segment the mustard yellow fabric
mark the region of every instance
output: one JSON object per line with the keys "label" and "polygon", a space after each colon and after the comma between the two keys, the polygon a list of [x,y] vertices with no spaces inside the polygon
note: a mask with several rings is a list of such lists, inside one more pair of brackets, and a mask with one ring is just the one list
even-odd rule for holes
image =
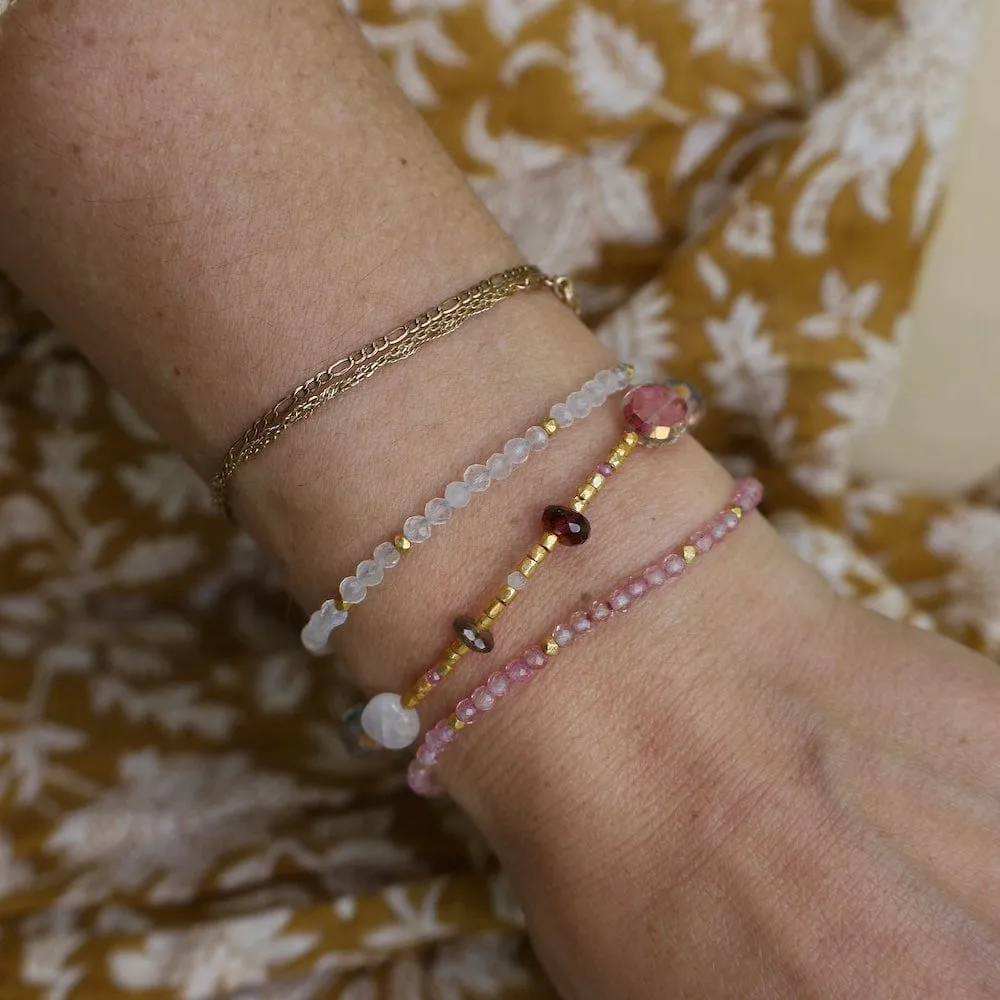
{"label": "mustard yellow fabric", "polygon": [[[351,760],[338,746],[334,720],[352,698],[334,663],[315,663],[299,650],[287,603],[249,542],[211,515],[204,488],[13,287],[4,286],[0,307],[0,996],[7,1000],[106,1000],[110,998],[296,1000],[466,1000],[552,997],[524,946],[517,904],[483,844],[452,807],[412,800],[396,771]],[[1000,648],[1000,484],[946,500],[917,495],[898,483],[850,477],[851,442],[884,419],[895,384],[915,278],[939,204],[983,7],[969,0],[357,0],[354,10],[370,39],[490,207],[534,262],[577,275],[599,336],[629,360],[700,383],[714,407],[703,438],[734,471],[757,470],[769,488],[768,513],[793,547],[842,592],[889,616],[940,629],[996,657]]]}

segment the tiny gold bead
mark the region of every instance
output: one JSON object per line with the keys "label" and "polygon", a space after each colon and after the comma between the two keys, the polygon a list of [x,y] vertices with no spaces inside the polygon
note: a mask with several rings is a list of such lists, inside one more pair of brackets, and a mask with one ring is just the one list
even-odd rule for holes
{"label": "tiny gold bead", "polygon": [[345,611],[349,610],[353,606],[349,603],[340,598],[334,600],[335,606],[338,610]]}
{"label": "tiny gold bead", "polygon": [[689,564],[694,562],[698,554],[698,550],[693,546],[687,545],[682,548],[682,554],[685,562]]}
{"label": "tiny gold bead", "polygon": [[408,709],[412,709],[416,708],[420,701],[415,692],[409,692],[403,697],[402,702],[403,706]]}
{"label": "tiny gold bead", "polygon": [[519,566],[518,569],[526,578],[531,578],[537,570],[538,562],[529,555],[529,556],[525,558]]}
{"label": "tiny gold bead", "polygon": [[559,424],[555,419],[550,417],[545,420],[541,425],[550,438],[555,435],[559,429]]}
{"label": "tiny gold bead", "polygon": [[416,694],[422,699],[426,697],[430,692],[432,688],[432,685],[426,677],[421,677],[418,682]]}
{"label": "tiny gold bead", "polygon": [[640,439],[638,434],[634,431],[630,431],[626,432],[622,440],[628,447],[630,451],[638,444]]}
{"label": "tiny gold bead", "polygon": [[507,586],[501,594],[499,600],[504,603],[504,605],[509,606],[516,598],[519,592],[514,587]]}
{"label": "tiny gold bead", "polygon": [[487,611],[486,614],[490,621],[492,622],[501,616],[506,609],[507,605],[502,600],[498,598],[491,605]]}
{"label": "tiny gold bead", "polygon": [[587,508],[588,502],[576,497],[570,505],[573,510],[578,513],[582,513]]}
{"label": "tiny gold bead", "polygon": [[476,628],[481,631],[489,631],[493,623],[493,621],[487,613],[482,613],[475,621]]}
{"label": "tiny gold bead", "polygon": [[601,489],[605,482],[605,476],[597,472],[589,481],[589,484],[597,490]]}
{"label": "tiny gold bead", "polygon": [[[536,545],[530,552],[528,556],[538,564],[544,562],[548,555],[550,550],[545,548],[543,544]],[[546,535],[547,539],[550,536]]]}
{"label": "tiny gold bead", "polygon": [[551,553],[559,542],[559,536],[553,533],[547,533],[543,538],[541,542],[541,546],[547,553]]}
{"label": "tiny gold bead", "polygon": [[457,732],[465,728],[465,723],[460,720],[453,714],[448,720],[448,727]]}
{"label": "tiny gold bead", "polygon": [[625,366],[625,370],[628,376],[629,382],[633,380],[635,376],[635,367],[631,364],[626,362]]}
{"label": "tiny gold bead", "polygon": [[397,534],[393,539],[393,546],[402,554],[408,552],[412,547],[412,543],[401,534]]}
{"label": "tiny gold bead", "polygon": [[609,456],[608,463],[614,469],[619,468],[622,463],[622,456],[616,451]]}
{"label": "tiny gold bead", "polygon": [[597,493],[597,489],[588,483],[581,488],[577,494],[580,499],[589,502]]}
{"label": "tiny gold bead", "polygon": [[544,653],[549,657],[553,657],[559,654],[560,647],[552,637],[549,637],[543,642],[542,647]]}
{"label": "tiny gold bead", "polygon": [[741,519],[744,513],[743,508],[737,505],[730,508],[730,511],[739,519]]}
{"label": "tiny gold bead", "polygon": [[449,653],[453,653],[456,658],[462,658],[468,651],[468,647],[460,640],[456,639],[449,648]]}

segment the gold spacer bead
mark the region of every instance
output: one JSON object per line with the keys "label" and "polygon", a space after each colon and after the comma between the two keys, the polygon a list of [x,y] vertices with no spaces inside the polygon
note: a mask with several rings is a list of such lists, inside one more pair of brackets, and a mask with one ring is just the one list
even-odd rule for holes
{"label": "gold spacer bead", "polygon": [[448,727],[457,732],[465,728],[465,723],[460,720],[453,714],[448,720]]}
{"label": "gold spacer bead", "polygon": [[499,599],[505,606],[509,606],[516,598],[519,592],[514,587],[507,586],[500,595]]}
{"label": "gold spacer bead", "polygon": [[489,617],[488,613],[482,613],[475,621],[476,628],[481,631],[489,631],[493,623],[493,619]]}
{"label": "gold spacer bead", "polygon": [[547,533],[543,538],[541,542],[541,547],[546,550],[547,553],[551,553],[559,542],[559,536],[553,533]]}
{"label": "gold spacer bead", "polygon": [[403,534],[398,534],[393,539],[393,546],[402,554],[406,553],[412,548],[412,544]]}
{"label": "gold spacer bead", "polygon": [[640,438],[636,431],[631,431],[626,432],[622,440],[625,445],[627,445],[630,451],[638,445]]}
{"label": "gold spacer bead", "polygon": [[407,709],[415,709],[419,704],[421,699],[417,696],[415,692],[411,691],[406,694],[402,699],[403,706]]}
{"label": "gold spacer bead", "polygon": [[422,676],[418,682],[416,692],[418,696],[422,699],[428,695],[432,689],[431,683],[427,680],[426,676]]}
{"label": "gold spacer bead", "polygon": [[537,570],[539,563],[529,555],[529,556],[525,558],[519,566],[518,571],[527,578],[531,578]]}
{"label": "gold spacer bead", "polygon": [[541,544],[534,547],[529,553],[529,558],[535,561],[536,565],[545,561],[550,551]]}
{"label": "gold spacer bead", "polygon": [[571,509],[578,513],[582,513],[587,508],[588,502],[576,497],[570,505]]}
{"label": "gold spacer bead", "polygon": [[559,424],[554,418],[548,417],[541,425],[549,437],[551,437],[555,435],[559,429]]}
{"label": "gold spacer bead", "polygon": [[606,480],[604,475],[600,473],[595,473],[588,482],[596,490],[600,490],[603,486]]}
{"label": "gold spacer bead", "polygon": [[506,609],[507,605],[498,597],[490,606],[486,613],[491,622],[495,622],[503,613]]}
{"label": "gold spacer bead", "polygon": [[635,377],[635,367],[629,363],[625,363],[624,367],[626,372],[630,383]]}
{"label": "gold spacer bead", "polygon": [[345,611],[349,610],[352,606],[350,603],[345,601],[341,598],[337,598],[334,602],[335,606],[338,610]]}
{"label": "gold spacer bead", "polygon": [[546,656],[551,657],[557,656],[561,648],[551,636],[542,643],[542,649]]}
{"label": "gold spacer bead", "polygon": [[696,547],[689,545],[685,545],[682,550],[682,553],[684,560],[688,565],[694,562],[698,555],[698,551]]}
{"label": "gold spacer bead", "polygon": [[608,464],[612,466],[613,469],[618,469],[622,463],[623,457],[619,452],[615,451],[608,457]]}
{"label": "gold spacer bead", "polygon": [[741,506],[736,505],[730,508],[730,511],[740,520],[743,516],[744,512]]}
{"label": "gold spacer bead", "polygon": [[579,499],[588,502],[593,499],[597,492],[597,489],[588,483],[579,490],[577,495]]}

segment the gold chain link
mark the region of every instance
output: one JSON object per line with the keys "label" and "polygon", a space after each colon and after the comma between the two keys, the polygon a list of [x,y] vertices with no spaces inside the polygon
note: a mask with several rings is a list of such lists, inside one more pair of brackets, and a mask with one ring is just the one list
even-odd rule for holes
{"label": "gold chain link", "polygon": [[452,333],[465,322],[520,292],[543,287],[549,288],[563,303],[577,310],[571,279],[561,276],[549,277],[532,265],[522,265],[491,276],[476,285],[450,297],[432,309],[401,325],[322,370],[284,396],[250,426],[228,450],[220,468],[211,483],[212,498],[216,505],[228,511],[226,496],[228,485],[237,470],[276,441],[287,428],[307,418],[326,403],[370,378],[383,368],[409,357],[424,345]]}

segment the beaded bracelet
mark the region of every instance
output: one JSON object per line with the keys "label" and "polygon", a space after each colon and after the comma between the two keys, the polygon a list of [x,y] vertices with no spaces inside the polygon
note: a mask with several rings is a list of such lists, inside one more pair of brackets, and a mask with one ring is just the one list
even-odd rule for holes
{"label": "beaded bracelet", "polygon": [[525,650],[492,675],[468,697],[459,701],[451,715],[441,720],[427,732],[407,772],[408,785],[420,796],[431,797],[441,794],[443,790],[435,773],[436,766],[463,730],[475,723],[517,688],[526,684],[548,667],[554,657],[574,641],[592,632],[595,627],[625,613],[640,600],[669,581],[681,578],[692,563],[709,552],[739,527],[744,517],[756,509],[764,495],[761,485],[756,479],[741,480],[730,503],[714,518],[692,534],[684,544],[659,557],[649,566],[620,583],[608,597],[572,614],[566,623],[557,624],[539,643]]}
{"label": "beaded bracelet", "polygon": [[447,524],[455,510],[468,506],[473,496],[487,491],[494,482],[507,478],[515,467],[525,464],[533,452],[547,449],[550,440],[560,431],[583,419],[628,385],[635,372],[631,365],[621,364],[614,368],[600,371],[565,400],[552,406],[547,419],[527,430],[523,436],[510,439],[500,452],[494,453],[484,463],[471,465],[465,471],[461,480],[454,481],[445,488],[443,496],[428,501],[422,514],[413,515],[405,519],[400,533],[376,546],[372,558],[361,561],[354,573],[339,584],[339,597],[328,600],[311,616],[301,632],[302,645],[315,656],[330,652],[329,643],[332,632],[347,621],[350,607],[364,600],[367,592],[382,582],[386,572],[399,565],[401,558],[431,537],[433,529]]}
{"label": "beaded bracelet", "polygon": [[489,654],[494,644],[492,627],[517,597],[557,544],[579,545],[589,538],[590,524],[583,512],[637,445],[655,446],[678,441],[700,418],[702,411],[701,397],[686,383],[675,381],[664,384],[643,385],[630,390],[622,404],[627,430],[609,455],[583,483],[567,506],[547,506],[542,517],[545,534],[507,578],[505,587],[477,618],[459,617],[453,624],[458,638],[446,648],[434,666],[425,671],[403,696],[386,691],[372,697],[359,713],[355,707],[344,718],[344,735],[357,742],[365,737],[373,744],[391,749],[401,749],[412,744],[420,734],[420,721],[416,708],[471,650]]}

